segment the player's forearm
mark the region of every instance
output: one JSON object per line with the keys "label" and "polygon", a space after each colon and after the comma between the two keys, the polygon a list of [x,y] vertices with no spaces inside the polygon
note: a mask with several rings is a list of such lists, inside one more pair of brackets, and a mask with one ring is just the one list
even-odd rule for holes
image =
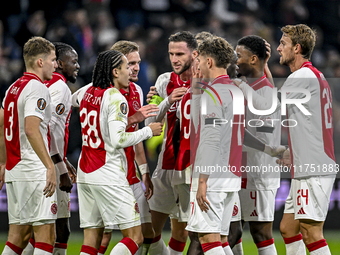
{"label": "player's forearm", "polygon": [[269,80],[272,85],[275,86],[272,74],[267,63],[266,63],[264,67],[264,72],[266,75],[266,76]]}
{"label": "player's forearm", "polygon": [[145,120],[145,125],[148,125],[153,122],[161,122],[165,116],[171,105],[170,104],[167,97],[158,105],[159,109],[159,111],[154,113],[158,114],[154,117],[150,117],[146,119]]}
{"label": "player's forearm", "polygon": [[145,164],[147,164],[147,162],[144,149],[143,144],[143,142],[141,142],[135,145],[135,159],[137,163],[138,166]]}
{"label": "player's forearm", "polygon": [[126,127],[123,122],[119,121],[110,121],[109,123],[110,137],[111,142],[114,148],[117,149],[124,148],[135,145],[139,143],[144,140],[151,138],[153,136],[152,131],[150,127],[146,127],[140,130],[133,132],[125,132]]}

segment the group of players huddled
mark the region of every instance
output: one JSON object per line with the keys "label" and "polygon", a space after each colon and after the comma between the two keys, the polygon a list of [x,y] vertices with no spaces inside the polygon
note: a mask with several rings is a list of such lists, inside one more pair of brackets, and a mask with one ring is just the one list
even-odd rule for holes
{"label": "group of players huddled", "polygon": [[[147,95],[148,105],[143,106],[144,96],[141,88],[137,85],[140,60],[138,44],[130,41],[118,41],[109,50],[99,53],[94,69],[91,83],[81,88],[72,95],[67,83],[76,81],[79,69],[77,52],[69,45],[60,42],[52,43],[41,37],[32,37],[24,46],[23,53],[26,71],[6,92],[0,112],[0,190],[5,182],[8,200],[9,233],[3,255],[29,254],[40,255],[55,254],[66,255],[69,235],[70,199],[69,194],[73,183],[77,183],[79,204],[80,226],[85,231],[80,255],[104,254],[110,242],[112,229],[119,229],[124,238],[110,251],[111,255],[130,254],[171,255],[182,254],[189,235],[190,243],[187,254],[243,255],[241,236],[243,227],[247,221],[259,255],[277,255],[272,232],[276,192],[280,185],[280,171],[260,171],[265,169],[290,168],[292,180],[280,226],[280,230],[286,246],[286,255],[304,255],[307,247],[311,255],[331,254],[323,234],[323,227],[337,170],[334,154],[331,91],[325,78],[309,61],[315,45],[316,33],[305,24],[283,26],[279,47],[280,64],[288,66],[292,72],[278,92],[267,63],[271,53],[271,47],[263,38],[253,35],[241,38],[234,49],[224,38],[203,31],[195,36],[186,30],[169,36],[168,52],[173,71],[161,74]],[[82,148],[76,172],[65,156],[69,134],[68,127],[72,105],[79,108],[82,140]],[[150,176],[142,141],[160,134],[164,137],[156,168]],[[288,119],[296,124],[288,127],[289,148],[281,145],[281,114],[286,114]],[[160,235],[169,216],[171,221],[171,237],[167,247]],[[146,126],[140,129],[138,124],[144,121]]]}

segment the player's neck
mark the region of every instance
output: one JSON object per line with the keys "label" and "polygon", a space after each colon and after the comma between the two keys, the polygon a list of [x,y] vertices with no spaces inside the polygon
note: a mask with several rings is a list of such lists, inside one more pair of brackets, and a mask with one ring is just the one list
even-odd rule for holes
{"label": "player's neck", "polygon": [[27,67],[26,72],[34,74],[39,77],[41,81],[45,81],[46,80],[43,75],[42,71],[31,68],[28,68]]}
{"label": "player's neck", "polygon": [[252,72],[249,74],[249,78],[256,79],[258,79],[264,76],[264,71],[263,67],[261,68],[254,68]]}
{"label": "player's neck", "polygon": [[227,72],[227,70],[223,68],[216,68],[216,67],[210,70],[210,77],[214,79],[220,76],[224,75],[228,75]]}
{"label": "player's neck", "polygon": [[304,63],[309,61],[308,59],[304,58],[303,58],[301,54],[298,54],[294,60],[289,66],[292,73],[296,71],[301,68],[301,67]]}
{"label": "player's neck", "polygon": [[192,77],[191,66],[190,68],[186,70],[186,71],[179,75],[179,78],[183,81],[185,82],[191,79]]}

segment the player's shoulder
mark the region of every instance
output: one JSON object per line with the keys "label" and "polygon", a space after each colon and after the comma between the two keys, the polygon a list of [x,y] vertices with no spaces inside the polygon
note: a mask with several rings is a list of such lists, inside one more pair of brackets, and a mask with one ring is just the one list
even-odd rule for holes
{"label": "player's shoulder", "polygon": [[164,73],[158,76],[157,80],[156,81],[156,85],[155,85],[157,89],[162,86],[167,86],[170,81],[171,77],[171,73],[173,72],[168,72]]}
{"label": "player's shoulder", "polygon": [[126,102],[126,98],[121,94],[119,90],[113,87],[108,89],[104,92],[104,97],[107,97],[109,102],[110,103],[125,102]]}
{"label": "player's shoulder", "polygon": [[288,78],[316,78],[316,76],[312,70],[310,68],[306,67],[303,67],[290,74]]}

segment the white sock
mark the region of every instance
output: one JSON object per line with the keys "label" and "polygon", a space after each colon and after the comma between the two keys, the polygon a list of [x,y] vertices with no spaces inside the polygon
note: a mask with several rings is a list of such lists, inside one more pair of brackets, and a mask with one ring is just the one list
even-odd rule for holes
{"label": "white sock", "polygon": [[33,255],[34,250],[34,246],[32,245],[31,240],[30,241],[23,251],[22,254],[23,255]]}
{"label": "white sock", "polygon": [[232,249],[233,254],[236,255],[244,255],[243,251],[242,242],[240,242],[236,244],[235,245]]}
{"label": "white sock", "polygon": [[111,250],[110,255],[132,255],[132,254],[128,248],[124,244],[119,242],[115,247]]}
{"label": "white sock", "polygon": [[325,246],[316,250],[315,250],[311,252],[310,251],[310,255],[331,255],[331,254],[330,250],[328,246],[329,245]]}
{"label": "white sock", "polygon": [[302,255],[306,255],[306,251],[304,242],[301,240],[289,244],[285,244],[286,250],[286,255],[295,255],[297,254]]}
{"label": "white sock", "polygon": [[223,246],[223,250],[226,255],[234,255],[229,245],[228,245],[224,247]]}
{"label": "white sock", "polygon": [[147,255],[149,251],[150,245],[152,244],[149,244],[143,243],[142,247],[139,249],[142,249],[141,253],[139,254],[143,255]]}
{"label": "white sock", "polygon": [[149,255],[170,255],[168,250],[162,238],[160,240],[154,243],[151,243],[149,250]]}
{"label": "white sock", "polygon": [[66,255],[67,254],[67,250],[62,248],[54,248],[53,253],[53,255]]}
{"label": "white sock", "polygon": [[3,253],[2,251],[2,255],[18,255],[18,253],[14,252],[10,247],[6,245],[4,248]]}
{"label": "white sock", "polygon": [[47,251],[37,248],[35,248],[34,251],[33,255],[51,255],[54,254]]}
{"label": "white sock", "polygon": [[142,249],[143,249],[141,245],[135,254],[136,255],[141,255],[142,253]]}
{"label": "white sock", "polygon": [[265,247],[258,248],[258,255],[277,255],[277,251],[275,245],[273,244],[270,245]]}
{"label": "white sock", "polygon": [[223,246],[220,246],[213,248],[203,253],[206,255],[225,255],[225,253],[222,247]]}
{"label": "white sock", "polygon": [[168,247],[169,255],[182,255],[183,253],[184,252],[179,252],[174,250],[170,247],[168,245],[167,249]]}

